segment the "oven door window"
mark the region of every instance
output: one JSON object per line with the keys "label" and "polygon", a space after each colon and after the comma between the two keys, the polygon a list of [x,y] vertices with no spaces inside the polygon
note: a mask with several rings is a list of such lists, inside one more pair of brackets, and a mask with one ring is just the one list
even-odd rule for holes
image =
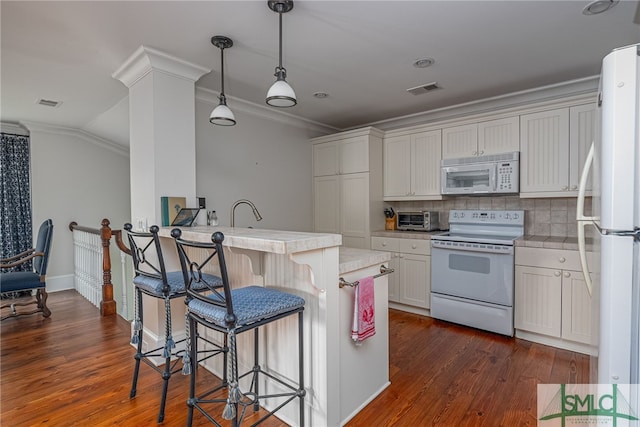
{"label": "oven door window", "polygon": [[455,270],[487,275],[491,273],[491,262],[490,258],[483,256],[472,255],[452,253],[448,256],[449,270]]}
{"label": "oven door window", "polygon": [[431,270],[432,276],[432,292],[465,298],[508,306],[512,306],[513,296],[513,289],[514,271],[512,254],[488,253],[450,249],[432,248],[432,266]]}

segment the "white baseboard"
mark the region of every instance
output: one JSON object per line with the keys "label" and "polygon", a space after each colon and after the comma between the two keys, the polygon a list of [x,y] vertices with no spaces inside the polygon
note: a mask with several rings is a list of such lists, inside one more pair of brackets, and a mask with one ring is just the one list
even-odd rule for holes
{"label": "white baseboard", "polygon": [[46,281],[46,289],[48,293],[61,291],[66,290],[75,289],[74,282],[74,274],[67,274],[69,275],[51,276],[47,276]]}
{"label": "white baseboard", "polygon": [[389,302],[389,308],[407,312],[424,316],[431,317],[430,314],[430,310],[398,303],[393,302]]}

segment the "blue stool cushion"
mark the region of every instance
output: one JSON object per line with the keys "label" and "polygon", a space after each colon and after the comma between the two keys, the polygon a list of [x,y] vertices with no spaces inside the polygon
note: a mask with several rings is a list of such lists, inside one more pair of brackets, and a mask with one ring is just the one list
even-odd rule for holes
{"label": "blue stool cushion", "polygon": [[40,281],[40,275],[29,271],[22,271],[18,272],[0,273],[0,293],[10,292],[40,288],[44,288],[46,284]]}
{"label": "blue stool cushion", "polygon": [[[140,288],[150,294],[159,297],[164,297],[162,290],[163,283],[161,279],[159,279],[140,275],[135,277],[133,281],[134,285]],[[171,295],[182,294],[186,293],[185,285],[182,271],[167,272],[167,279]],[[210,274],[203,273],[203,281],[206,281],[211,286],[222,286],[222,281],[220,277]],[[203,282],[194,282],[192,285],[192,290],[198,291],[207,289],[207,285]]]}
{"label": "blue stool cushion", "polygon": [[[234,310],[237,318],[237,326],[243,326],[287,312],[305,306],[305,300],[299,296],[260,286],[249,286],[241,288],[235,289],[231,291]],[[226,307],[217,306],[197,299],[192,299],[189,303],[189,311],[203,318],[212,323],[225,327],[225,321]],[[218,296],[214,295],[210,295],[206,298],[221,300]]]}

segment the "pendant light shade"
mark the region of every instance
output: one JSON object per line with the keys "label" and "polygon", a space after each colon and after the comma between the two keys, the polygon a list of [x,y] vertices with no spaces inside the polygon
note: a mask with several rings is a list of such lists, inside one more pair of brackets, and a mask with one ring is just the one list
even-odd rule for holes
{"label": "pendant light shade", "polygon": [[266,99],[266,104],[276,107],[290,107],[297,104],[296,96],[294,90],[286,81],[286,70],[282,65],[282,14],[290,11],[293,7],[293,0],[285,0],[281,1],[273,0],[268,0],[268,7],[279,15],[279,64],[275,70],[276,82],[272,85],[268,91]]}
{"label": "pendant light shade", "polygon": [[232,126],[236,124],[235,116],[231,110],[226,104],[226,97],[224,93],[224,49],[229,48],[233,45],[233,41],[229,38],[224,36],[215,36],[211,38],[211,43],[220,49],[221,53],[221,91],[219,97],[219,105],[214,108],[210,115],[209,122],[215,125],[228,126]]}
{"label": "pendant light shade", "polygon": [[219,105],[214,108],[211,113],[209,119],[210,123],[217,125],[226,126],[232,126],[236,124],[235,116],[231,110],[226,104],[226,99],[223,97],[219,97],[220,101]]}

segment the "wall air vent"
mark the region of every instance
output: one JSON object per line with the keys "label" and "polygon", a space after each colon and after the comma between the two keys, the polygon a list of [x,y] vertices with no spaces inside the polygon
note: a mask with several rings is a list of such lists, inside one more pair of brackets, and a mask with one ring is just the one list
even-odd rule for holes
{"label": "wall air vent", "polygon": [[433,82],[423,85],[422,85],[407,89],[407,92],[412,93],[410,94],[417,95],[422,94],[434,91],[442,88],[437,82]]}
{"label": "wall air vent", "polygon": [[60,106],[61,104],[61,102],[57,101],[44,99],[40,98],[35,102],[39,105],[56,108]]}

